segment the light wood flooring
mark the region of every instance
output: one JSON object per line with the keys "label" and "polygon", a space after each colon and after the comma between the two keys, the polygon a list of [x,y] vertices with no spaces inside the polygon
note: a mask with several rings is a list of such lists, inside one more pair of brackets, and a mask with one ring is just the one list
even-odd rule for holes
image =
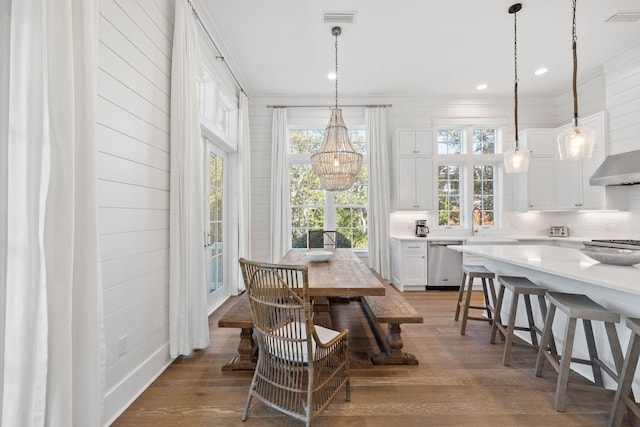
{"label": "light wood flooring", "polygon": [[[420,362],[419,366],[371,366],[365,357],[356,359],[351,370],[351,402],[344,402],[344,393],[340,393],[313,424],[317,427],[396,426],[606,426],[614,391],[584,387],[577,376],[571,379],[564,414],[553,409],[556,374],[547,364],[542,378],[534,377],[535,351],[514,346],[510,368],[501,365],[503,344],[489,344],[490,326],[485,322],[469,321],[466,336],[459,335],[459,323],[453,320],[457,293],[452,291],[428,291],[403,294],[425,319],[424,324],[410,324],[401,326],[406,351],[415,354]],[[197,352],[190,358],[175,361],[115,422],[114,426],[296,426],[304,424],[286,417],[254,400],[246,423],[240,420],[252,374],[248,372],[221,372],[221,366],[234,355],[239,339],[239,330],[217,328],[218,317],[225,312],[232,299],[210,317],[211,347]],[[332,320],[336,329],[346,327],[350,328],[350,345],[356,356],[371,355],[377,348],[358,302],[332,305]]]}

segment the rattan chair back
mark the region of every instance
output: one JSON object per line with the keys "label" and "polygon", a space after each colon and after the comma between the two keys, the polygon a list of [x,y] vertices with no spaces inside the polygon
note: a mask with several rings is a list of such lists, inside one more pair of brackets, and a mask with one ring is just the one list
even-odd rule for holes
{"label": "rattan chair back", "polygon": [[338,332],[313,325],[310,299],[308,293],[308,271],[306,266],[285,265],[262,263],[239,259],[249,299],[258,349],[258,360],[242,419],[246,419],[252,397],[256,397],[271,407],[310,424],[312,419],[322,411],[341,388],[346,387],[347,397],[349,401],[348,330]]}

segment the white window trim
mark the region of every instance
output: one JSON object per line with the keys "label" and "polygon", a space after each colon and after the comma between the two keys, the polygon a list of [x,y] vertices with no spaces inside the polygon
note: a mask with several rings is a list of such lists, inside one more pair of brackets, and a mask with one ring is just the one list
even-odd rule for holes
{"label": "white window trim", "polygon": [[[472,169],[474,165],[495,165],[494,177],[494,226],[480,226],[479,230],[497,229],[502,228],[505,220],[503,213],[505,186],[505,176],[503,166],[503,156],[502,152],[505,142],[506,129],[508,122],[506,118],[441,118],[434,120],[434,156],[436,167],[434,174],[436,178],[435,187],[436,206],[435,213],[437,219],[439,211],[439,195],[437,185],[438,168],[442,165],[460,165],[461,190],[460,203],[460,226],[445,226],[439,225],[436,219],[435,227],[443,229],[471,230],[473,226],[472,220],[473,198],[473,182]],[[438,154],[438,130],[457,128],[463,129],[461,154]],[[473,129],[496,129],[496,154],[472,155]]]}

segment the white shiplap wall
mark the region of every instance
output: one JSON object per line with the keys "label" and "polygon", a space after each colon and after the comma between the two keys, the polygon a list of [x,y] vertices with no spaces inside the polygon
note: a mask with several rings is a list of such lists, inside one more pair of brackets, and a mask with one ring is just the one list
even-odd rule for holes
{"label": "white shiplap wall", "polygon": [[[100,247],[103,274],[106,357],[105,423],[112,421],[164,368],[170,361],[168,353],[169,215],[169,165],[170,83],[174,4],[172,0],[100,0],[99,8],[97,161]],[[120,355],[119,340],[126,335],[126,352]]]}
{"label": "white shiplap wall", "polygon": [[617,154],[640,149],[640,119],[640,44],[634,48],[627,51],[605,65],[606,83],[606,104],[609,120],[609,135],[610,141],[609,154]]}
{"label": "white shiplap wall", "polygon": [[[430,128],[435,118],[444,117],[483,117],[506,118],[508,122],[508,129],[505,142],[513,141],[513,101],[511,97],[469,96],[471,97],[447,97],[433,98],[425,97],[403,98],[349,99],[341,100],[343,105],[356,104],[392,104],[387,113],[387,137],[391,154],[392,136],[397,129]],[[271,129],[272,111],[266,105],[330,105],[327,99],[300,98],[296,99],[268,98],[252,98],[250,104],[251,149],[252,167],[252,257],[266,261],[271,260],[270,239],[270,195]],[[553,127],[556,122],[556,97],[521,97],[520,102],[519,124],[521,129],[529,127]],[[328,109],[302,109],[288,108],[288,124],[326,125],[328,121]],[[347,127],[364,124],[364,114],[362,109],[355,111],[344,109]],[[505,199],[511,203],[511,185],[507,184]],[[390,170],[392,174],[393,165],[390,161]]]}

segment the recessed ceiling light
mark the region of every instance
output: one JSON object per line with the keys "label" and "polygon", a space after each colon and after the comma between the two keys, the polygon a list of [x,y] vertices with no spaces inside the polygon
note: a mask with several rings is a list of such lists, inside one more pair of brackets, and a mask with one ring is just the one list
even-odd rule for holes
{"label": "recessed ceiling light", "polygon": [[337,77],[335,72],[330,72],[327,76],[327,78],[331,80],[335,80],[336,78]]}
{"label": "recessed ceiling light", "polygon": [[547,73],[548,69],[543,67],[539,68],[533,73],[536,75],[542,75],[546,73]]}
{"label": "recessed ceiling light", "polygon": [[483,90],[487,89],[488,86],[485,84],[482,84],[478,85],[476,89],[479,90]]}

